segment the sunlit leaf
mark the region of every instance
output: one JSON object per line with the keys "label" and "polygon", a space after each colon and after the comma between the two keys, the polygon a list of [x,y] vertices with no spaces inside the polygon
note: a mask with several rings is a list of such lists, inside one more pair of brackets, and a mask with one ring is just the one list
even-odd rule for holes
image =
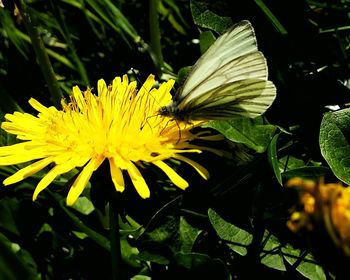
{"label": "sunlit leaf", "polygon": [[267,148],[274,135],[277,128],[274,125],[264,124],[262,117],[258,117],[254,119],[242,118],[238,118],[232,119],[228,121],[213,121],[209,123],[206,127],[210,127],[218,131],[231,141],[244,144],[251,148],[260,153],[264,152]]}
{"label": "sunlit leaf", "polygon": [[94,206],[90,200],[86,197],[79,197],[75,203],[71,206],[73,208],[82,214],[87,215],[88,215],[94,211]]}
{"label": "sunlit leaf", "polygon": [[200,47],[201,53],[203,53],[215,42],[215,38],[212,32],[208,31],[205,31],[200,34]]}
{"label": "sunlit leaf", "polygon": [[308,279],[317,280],[323,280],[327,279],[327,278],[322,268],[317,264],[316,264],[314,259],[312,255],[310,254],[305,255],[301,253],[300,249],[296,249],[291,246],[290,244],[286,244],[282,249],[284,259],[294,267],[297,262],[296,270],[302,274],[302,275]]}
{"label": "sunlit leaf", "polygon": [[191,0],[191,8],[192,14],[195,24],[201,27],[210,29],[215,31],[220,34],[225,32],[233,23],[232,24],[232,19],[229,17],[225,17],[219,16],[213,12],[208,9],[207,5],[205,5],[205,3],[194,0]]}
{"label": "sunlit leaf", "polygon": [[265,231],[264,236],[264,242],[265,244],[263,248],[263,252],[260,253],[261,261],[261,263],[269,267],[277,270],[286,271],[286,268],[284,264],[282,255],[280,251],[281,244],[275,236],[271,234],[267,231]]}
{"label": "sunlit leaf", "polygon": [[322,119],[319,139],[320,143],[321,152],[323,156],[336,176],[342,181],[350,185],[350,147],[349,143],[350,135],[350,108],[330,113],[326,113]]}
{"label": "sunlit leaf", "polygon": [[247,252],[246,247],[251,244],[253,238],[251,234],[244,230],[237,227],[221,218],[213,209],[209,209],[208,212],[209,219],[213,227],[217,233],[220,238],[226,241],[228,241],[227,245],[233,250],[237,253],[244,256]]}

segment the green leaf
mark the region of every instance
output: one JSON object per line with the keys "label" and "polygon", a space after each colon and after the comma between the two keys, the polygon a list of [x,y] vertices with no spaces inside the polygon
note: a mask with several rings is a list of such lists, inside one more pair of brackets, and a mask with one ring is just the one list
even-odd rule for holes
{"label": "green leaf", "polygon": [[187,222],[184,217],[180,216],[180,223],[179,232],[181,244],[180,249],[180,251],[184,253],[188,253],[192,251],[192,248],[194,243],[201,231],[197,228],[194,227]]}
{"label": "green leaf", "polygon": [[36,271],[36,265],[28,252],[20,248],[17,244],[13,243],[8,239],[4,235],[0,234],[0,271],[1,279],[38,279],[39,275]]}
{"label": "green leaf", "polygon": [[165,265],[169,264],[169,260],[165,257],[161,255],[154,253],[152,253],[148,251],[143,251],[138,254],[137,259],[141,260],[142,261],[153,262],[158,264]]}
{"label": "green leaf", "polygon": [[144,275],[136,275],[132,277],[131,280],[151,280],[152,278],[148,276]]}
{"label": "green leaf", "polygon": [[191,275],[196,275],[196,279],[229,279],[227,270],[223,262],[219,259],[213,259],[209,256],[205,254],[195,253],[177,253],[174,257],[177,265],[185,268],[191,271]]}
{"label": "green leaf", "polygon": [[346,109],[335,112],[325,114],[322,120],[319,139],[321,151],[322,156],[323,156],[336,176],[342,181],[350,185],[350,147],[349,143],[350,135],[350,108]]}
{"label": "green leaf", "polygon": [[183,67],[179,70],[177,78],[177,83],[180,85],[184,82],[192,67],[193,66],[186,66],[184,67]]}
{"label": "green leaf", "polygon": [[276,178],[278,182],[282,185],[282,180],[281,171],[279,166],[279,162],[277,156],[277,142],[279,134],[276,134],[273,138],[268,146],[267,152],[268,160],[274,172]]}
{"label": "green leaf", "polygon": [[288,33],[287,31],[281,23],[272,12],[265,4],[262,0],[255,0],[255,3],[259,6],[262,11],[267,17],[274,26],[278,32],[282,34],[283,35],[287,35]]}
{"label": "green leaf", "polygon": [[135,247],[131,246],[127,240],[123,238],[124,239],[120,239],[121,250],[121,254],[124,262],[134,267],[139,267],[140,265],[141,264],[137,261],[137,257],[139,253],[139,250]]}
{"label": "green leaf", "polygon": [[265,151],[270,143],[277,128],[275,125],[264,124],[262,117],[258,117],[254,119],[244,118],[234,118],[230,120],[226,121],[213,121],[208,123],[205,127],[210,127],[218,131],[231,141],[240,143],[244,144],[253,149],[257,152],[261,153]]}
{"label": "green leaf", "polygon": [[261,258],[261,263],[268,267],[278,270],[282,271],[286,271],[286,268],[284,264],[283,258],[279,249],[281,246],[281,244],[278,239],[267,231],[265,231],[264,235],[265,243],[262,254],[261,252],[260,254]]}
{"label": "green leaf", "polygon": [[79,197],[75,203],[75,204],[71,206],[73,208],[82,214],[87,215],[88,215],[93,212],[95,208],[94,207],[91,201],[86,197]]}
{"label": "green leaf", "polygon": [[307,256],[302,256],[301,252],[299,249],[295,249],[290,245],[288,244],[282,248],[283,255],[285,260],[293,266],[295,266],[295,263],[299,263],[296,269],[298,272],[308,279],[317,280],[323,280],[327,279],[323,269],[322,268],[322,267],[316,264],[314,259],[312,255],[310,254],[305,255]]}
{"label": "green leaf", "polygon": [[318,179],[323,176],[324,176],[330,172],[329,168],[320,166],[306,166],[304,167],[298,168],[291,170],[289,170],[283,173],[282,174],[283,181],[285,181],[295,177],[300,177],[306,179]]}
{"label": "green leaf", "polygon": [[200,34],[200,50],[202,54],[214,43],[216,39],[212,32],[210,31],[205,31]]}
{"label": "green leaf", "polygon": [[241,255],[245,255],[247,252],[246,247],[252,243],[253,237],[251,234],[244,230],[237,227],[221,218],[213,209],[209,209],[208,212],[209,219],[213,227],[220,238],[226,241],[231,242],[227,244],[232,250]]}
{"label": "green leaf", "polygon": [[220,34],[224,33],[231,25],[232,27],[232,21],[230,17],[221,17],[209,10],[208,9],[206,4],[205,6],[205,3],[198,2],[200,1],[191,0],[190,4],[191,8],[192,16],[195,24],[201,27],[210,29],[215,31]]}
{"label": "green leaf", "polygon": [[[284,170],[284,172],[295,169],[305,167],[305,164],[303,160],[292,156],[290,154],[279,159],[278,161],[280,168],[281,171]],[[312,167],[311,165],[310,167]]]}
{"label": "green leaf", "polygon": [[184,217],[177,217],[169,216],[164,218],[162,224],[151,231],[146,233],[150,240],[157,243],[165,244],[174,252],[181,252],[186,253],[191,252],[194,243],[200,232],[197,228],[193,227],[186,221]]}

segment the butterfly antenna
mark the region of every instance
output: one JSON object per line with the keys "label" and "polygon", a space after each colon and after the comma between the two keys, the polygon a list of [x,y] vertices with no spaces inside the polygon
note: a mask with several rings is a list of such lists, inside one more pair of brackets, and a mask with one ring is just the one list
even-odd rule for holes
{"label": "butterfly antenna", "polygon": [[[147,91],[139,77],[139,71],[137,69],[131,68],[130,69],[128,72],[133,74],[138,84],[142,86],[140,87]],[[141,125],[140,130],[142,130],[147,123],[151,128],[152,128],[149,122],[148,121],[150,118],[159,116],[161,114],[156,114],[154,115],[145,117],[145,122]],[[154,96],[149,92],[150,95],[153,99],[156,104],[161,108],[161,106],[160,104]]]}

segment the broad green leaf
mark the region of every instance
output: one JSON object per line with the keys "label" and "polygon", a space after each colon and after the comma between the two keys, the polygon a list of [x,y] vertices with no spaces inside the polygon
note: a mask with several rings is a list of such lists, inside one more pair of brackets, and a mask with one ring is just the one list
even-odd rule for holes
{"label": "broad green leaf", "polygon": [[298,262],[298,266],[296,268],[297,271],[301,274],[308,279],[315,280],[323,280],[327,279],[325,274],[321,266],[318,265],[311,254],[308,254],[305,256],[302,255],[300,250],[294,248],[290,245],[288,244],[281,248],[281,251],[282,249],[284,259],[293,266]]}
{"label": "broad green leaf", "polygon": [[88,215],[93,212],[95,208],[94,207],[91,201],[86,197],[79,197],[75,203],[75,204],[71,206],[73,208],[82,214],[87,215]]}
{"label": "broad green leaf", "polygon": [[120,240],[121,250],[120,248],[123,261],[130,265],[134,267],[139,267],[140,265],[140,264],[137,260],[137,255],[139,254],[139,250],[135,247],[131,246],[126,239],[122,238]]}
{"label": "broad green leaf", "polygon": [[279,166],[279,162],[277,156],[277,142],[279,134],[276,134],[273,138],[268,146],[267,150],[268,160],[274,172],[276,178],[278,182],[282,185],[282,180],[281,171]]}
{"label": "broad green leaf", "polygon": [[[306,167],[306,166],[303,160],[289,155],[286,156],[279,159],[278,160],[279,166],[281,171],[284,172],[295,169],[300,168]],[[311,165],[310,167],[312,167]]]}
{"label": "broad green leaf", "polygon": [[200,49],[202,54],[214,43],[216,39],[211,31],[205,31],[200,34]]}
{"label": "broad green leaf", "polygon": [[265,231],[264,236],[265,244],[263,250],[260,254],[261,259],[261,263],[271,268],[282,271],[286,271],[286,268],[284,264],[283,258],[280,251],[281,244],[276,237],[272,235],[267,231]]}
{"label": "broad green leaf", "polygon": [[237,227],[221,218],[213,209],[209,209],[208,212],[209,219],[213,227],[220,238],[231,243],[226,244],[233,250],[237,253],[241,255],[246,255],[247,252],[246,247],[251,244],[253,237],[251,234],[244,230]]}
{"label": "broad green leaf", "polygon": [[327,278],[324,271],[322,267],[306,261],[304,261],[295,269],[301,274],[305,277],[312,280],[326,280]]}
{"label": "broad green leaf", "polygon": [[218,131],[231,141],[240,143],[244,144],[259,153],[265,152],[274,135],[277,128],[275,125],[264,124],[262,117],[258,117],[254,119],[244,118],[236,118],[226,121],[213,121],[208,123],[205,127],[210,127]]}
{"label": "broad green leaf", "polygon": [[193,245],[200,232],[200,230],[192,226],[186,221],[184,217],[166,216],[168,217],[163,218],[163,223],[150,232],[145,232],[149,239],[148,241],[152,241],[158,243],[164,244],[170,248],[174,252],[180,252],[187,253],[191,252]]}
{"label": "broad green leaf", "polygon": [[200,1],[191,0],[191,10],[193,19],[195,24],[201,27],[210,29],[215,31],[220,34],[224,33],[231,25],[232,27],[232,21],[230,17],[221,17],[209,10],[205,4],[206,3],[198,2]]}
{"label": "broad green leaf", "polygon": [[330,172],[329,168],[320,166],[306,166],[304,167],[298,168],[284,172],[282,174],[283,181],[285,181],[295,177],[300,177],[306,179],[318,179],[323,176],[324,176]]}
{"label": "broad green leaf", "polygon": [[181,252],[185,253],[189,253],[193,250],[192,249],[194,243],[201,231],[197,228],[194,227],[187,222],[184,217],[180,216],[180,223],[179,232],[181,244],[180,249]]}
{"label": "broad green leaf", "polygon": [[321,151],[322,156],[323,156],[336,176],[342,181],[350,185],[350,147],[349,143],[350,135],[350,108],[346,109],[335,112],[325,114],[322,120],[319,139]]}

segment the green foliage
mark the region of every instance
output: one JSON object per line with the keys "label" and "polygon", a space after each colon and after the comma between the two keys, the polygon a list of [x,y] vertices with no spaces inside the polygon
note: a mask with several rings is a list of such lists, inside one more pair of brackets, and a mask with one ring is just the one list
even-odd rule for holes
{"label": "green foliage", "polygon": [[322,120],[321,124],[320,133],[320,142],[321,152],[323,156],[336,176],[342,181],[350,185],[350,147],[349,143],[350,135],[350,109],[345,109],[336,112],[330,113],[326,113]]}
{"label": "green foliage", "polygon": [[276,126],[272,125],[264,124],[263,118],[259,117],[254,119],[240,118],[234,119],[227,121],[219,121],[211,122],[206,126],[213,128],[218,131],[228,139],[233,142],[240,143],[244,144],[251,148],[260,153],[264,152],[269,144],[276,130]]}
{"label": "green foliage", "polygon": [[[114,223],[118,224],[122,263],[122,278],[138,280],[159,279],[256,279],[256,272],[263,279],[345,279],[348,274],[344,256],[331,255],[338,267],[322,260],[322,241],[315,246],[308,235],[291,233],[285,225],[297,203],[295,192],[282,186],[291,178],[298,177],[315,180],[323,177],[332,182],[341,181],[350,185],[350,111],[346,107],[350,103],[349,86],[349,8],[346,1],[268,1],[195,0],[129,1],[94,0],[24,1],[14,1],[27,4],[29,15],[43,45],[39,54],[48,56],[53,72],[50,78],[56,80],[60,91],[68,98],[73,85],[96,88],[96,81],[102,77],[108,81],[127,72],[132,78],[142,82],[150,73],[157,73],[158,80],[174,78],[178,89],[198,57],[209,48],[217,36],[242,19],[249,19],[254,26],[260,49],[267,58],[270,79],[277,86],[277,99],[264,116],[254,119],[235,118],[229,121],[210,122],[204,129],[225,136],[225,141],[213,141],[212,147],[224,151],[224,158],[204,152],[192,157],[209,170],[211,177],[207,182],[195,176],[182,165],[177,166],[191,186],[185,191],[176,189],[151,167],[145,171],[152,192],[149,200],[141,200],[131,187],[124,192],[118,204],[120,216],[114,220],[109,219],[110,206],[106,188],[109,171],[103,176],[92,181],[72,208],[65,206],[65,199],[72,179],[79,170],[60,176],[33,202],[31,196],[44,171],[15,185],[0,188],[0,279],[112,279],[111,255],[114,251],[111,232]],[[3,121],[5,114],[20,111],[32,112],[27,103],[31,96],[50,106],[52,95],[48,87],[47,74],[34,50],[33,38],[25,24],[23,16],[15,15],[12,1],[2,1],[6,8],[0,8],[0,116]],[[23,166],[0,166],[0,176],[2,181]],[[1,131],[0,136],[1,146],[14,144],[19,140]],[[155,14],[150,18],[149,5],[158,5]],[[342,110],[330,111],[337,104]],[[159,22],[159,30],[152,23]]]}

